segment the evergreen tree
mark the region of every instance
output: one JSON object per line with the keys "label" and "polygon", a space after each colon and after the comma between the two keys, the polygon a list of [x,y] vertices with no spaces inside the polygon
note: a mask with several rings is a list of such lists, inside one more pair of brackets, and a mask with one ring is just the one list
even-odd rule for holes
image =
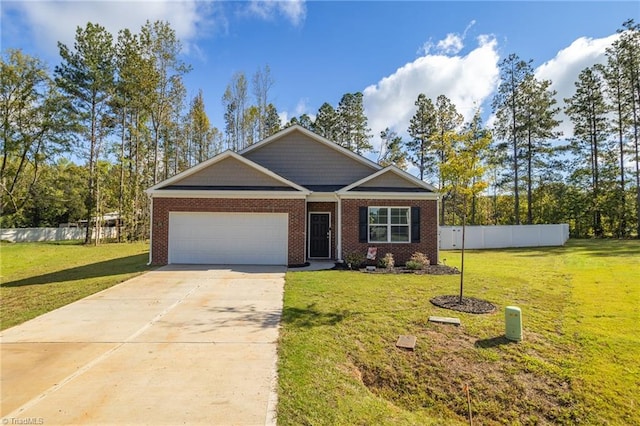
{"label": "evergreen tree", "polygon": [[265,127],[265,133],[264,138],[268,137],[276,133],[281,130],[280,118],[277,111],[276,107],[271,103],[266,106]]}
{"label": "evergreen tree", "polygon": [[555,97],[557,93],[549,89],[551,84],[550,80],[539,81],[531,75],[527,75],[521,85],[520,91],[522,102],[518,115],[518,120],[522,128],[522,153],[526,174],[527,196],[527,224],[533,224],[533,192],[534,174],[536,169],[545,169],[553,152],[550,141],[561,135],[555,130],[560,123],[555,117],[559,111]]}
{"label": "evergreen tree", "polygon": [[607,85],[607,93],[613,115],[613,129],[616,133],[617,142],[619,173],[619,186],[616,191],[619,199],[618,210],[618,228],[616,234],[620,237],[625,237],[629,235],[628,214],[632,210],[627,208],[626,185],[626,165],[632,157],[635,164],[636,196],[636,214],[633,220],[637,220],[636,231],[640,233],[640,177],[640,170],[638,152],[640,117],[640,83],[639,79],[640,69],[640,25],[634,24],[633,19],[623,23],[623,28],[620,32],[620,38],[606,50],[607,63],[604,69],[604,74]]}
{"label": "evergreen tree", "polygon": [[85,28],[77,28],[73,50],[58,42],[62,63],[55,68],[56,82],[62,91],[69,97],[78,116],[82,127],[80,132],[85,144],[88,171],[88,194],[86,202],[87,215],[86,219],[88,224],[84,243],[89,243],[91,239],[92,220],[96,209],[97,195],[96,191],[97,175],[96,165],[100,155],[101,143],[104,137],[110,130],[111,124],[109,102],[114,91],[114,77],[115,67],[113,43],[112,35],[103,27],[96,24],[88,23]]}
{"label": "evergreen tree", "polygon": [[503,156],[511,163],[514,200],[514,224],[520,224],[520,195],[519,191],[520,169],[520,161],[523,138],[521,118],[523,105],[527,100],[521,91],[524,87],[523,82],[532,76],[533,72],[530,61],[526,62],[522,60],[515,54],[511,54],[500,63],[500,76],[501,82],[492,103],[493,111],[496,115],[495,136],[504,142],[498,145],[497,148],[506,152],[510,150],[510,154]]}
{"label": "evergreen tree", "polygon": [[578,80],[575,84],[577,92],[570,98],[565,100],[567,113],[574,125],[574,137],[571,141],[571,148],[578,161],[572,174],[574,179],[586,178],[590,189],[590,195],[591,205],[587,207],[592,216],[592,229],[595,236],[600,237],[604,235],[602,220],[602,204],[603,192],[601,188],[601,171],[604,155],[607,149],[606,140],[608,132],[607,119],[607,108],[604,98],[603,79],[597,67],[592,67],[584,70],[579,74]]}
{"label": "evergreen tree", "polygon": [[433,158],[430,158],[433,152],[432,138],[436,128],[436,113],[435,108],[431,100],[421,93],[418,97],[415,103],[416,111],[410,122],[408,132],[412,139],[406,142],[406,150],[410,161],[418,168],[420,180],[424,180],[427,174],[432,174],[435,170],[435,162]]}
{"label": "evergreen tree", "polygon": [[337,108],[338,124],[337,142],[342,146],[358,154],[362,154],[374,150],[370,142],[370,135],[366,116],[364,113],[363,100],[363,96],[361,92],[355,93],[348,93],[344,94],[339,103]]}
{"label": "evergreen tree", "polygon": [[339,123],[339,118],[337,113],[333,107],[328,103],[326,102],[322,104],[317,113],[313,128],[316,133],[332,141],[336,142],[338,141]]}

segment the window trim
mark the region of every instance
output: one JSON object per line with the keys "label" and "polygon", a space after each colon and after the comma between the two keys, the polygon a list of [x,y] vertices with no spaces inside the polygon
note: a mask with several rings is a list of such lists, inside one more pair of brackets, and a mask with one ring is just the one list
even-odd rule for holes
{"label": "window trim", "polygon": [[[367,206],[367,242],[370,244],[410,244],[412,241],[412,206]],[[371,209],[387,209],[387,224],[371,224],[370,219]],[[371,226],[386,226],[387,230],[387,241],[371,241]],[[391,224],[391,209],[403,209],[407,211],[407,224]],[[407,228],[407,241],[391,241],[391,227],[397,227],[399,226]]]}

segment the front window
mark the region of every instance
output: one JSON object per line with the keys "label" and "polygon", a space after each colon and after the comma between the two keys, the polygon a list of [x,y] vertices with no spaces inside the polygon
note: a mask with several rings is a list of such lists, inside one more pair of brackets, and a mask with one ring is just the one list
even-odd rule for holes
{"label": "front window", "polygon": [[392,242],[410,242],[410,207],[369,207],[369,223],[368,228],[369,242],[389,243]]}

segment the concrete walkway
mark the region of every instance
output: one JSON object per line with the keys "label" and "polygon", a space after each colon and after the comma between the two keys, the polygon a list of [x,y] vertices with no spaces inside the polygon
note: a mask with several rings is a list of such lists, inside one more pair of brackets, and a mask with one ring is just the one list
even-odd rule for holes
{"label": "concrete walkway", "polygon": [[222,425],[256,425],[275,424],[276,345],[282,308],[285,267],[243,267],[170,266],[153,271],[0,333],[1,353],[1,415],[3,424],[71,425],[75,424],[110,425],[162,425],[193,424]]}

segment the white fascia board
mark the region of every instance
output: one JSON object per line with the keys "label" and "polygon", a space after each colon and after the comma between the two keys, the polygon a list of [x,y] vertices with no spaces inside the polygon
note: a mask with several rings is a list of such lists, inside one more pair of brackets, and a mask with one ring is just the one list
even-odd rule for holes
{"label": "white fascia board", "polygon": [[151,197],[156,198],[210,198],[233,199],[306,199],[308,194],[303,192],[283,191],[222,191],[218,190],[214,191],[210,190],[163,190],[154,192]]}
{"label": "white fascia board", "polygon": [[307,201],[312,202],[335,202],[336,200],[336,193],[334,192],[313,192],[307,196]]}
{"label": "white fascia board", "polygon": [[154,194],[161,188],[170,185],[214,164],[230,157],[235,159],[248,166],[298,191],[307,194],[311,192],[303,187],[287,179],[256,163],[251,161],[232,151],[228,150],[216,156],[178,174],[153,186],[145,191],[148,194]]}
{"label": "white fascia board", "polygon": [[367,182],[387,173],[393,173],[406,180],[410,183],[414,184],[419,187],[429,190],[433,192],[437,192],[437,189],[433,186],[421,180],[398,168],[392,165],[390,165],[379,171],[347,186],[337,191],[339,194],[343,194]]}
{"label": "white fascia board", "polygon": [[259,148],[296,131],[298,131],[312,139],[329,147],[341,153],[342,154],[362,163],[363,164],[376,170],[383,169],[380,165],[343,147],[338,144],[315,133],[299,125],[294,125],[240,151],[239,154],[243,155]]}
{"label": "white fascia board", "polygon": [[338,196],[342,199],[369,199],[392,200],[439,200],[439,193],[421,193],[409,192],[405,193],[393,192],[362,192],[356,192],[338,193]]}

